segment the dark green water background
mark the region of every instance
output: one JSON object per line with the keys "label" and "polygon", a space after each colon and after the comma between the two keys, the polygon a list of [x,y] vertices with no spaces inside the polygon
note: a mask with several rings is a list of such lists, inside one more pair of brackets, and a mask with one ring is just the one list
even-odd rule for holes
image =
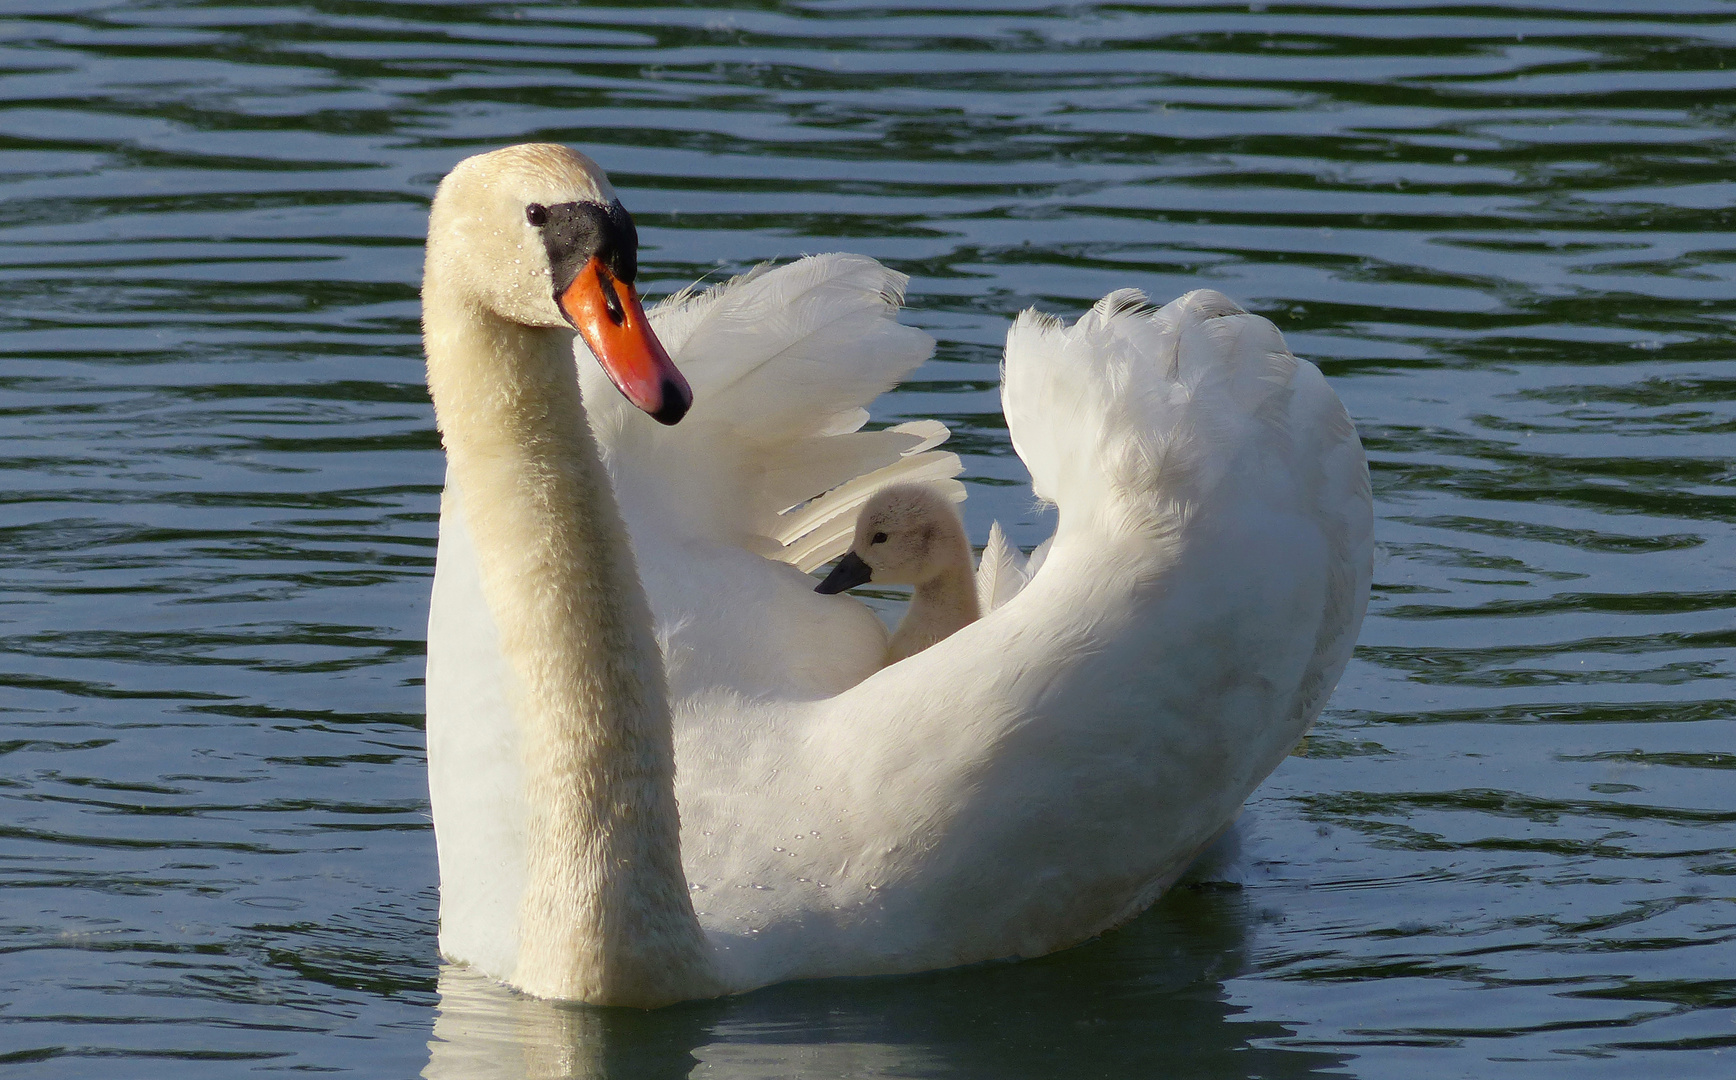
{"label": "dark green water background", "polygon": [[1136,284],[1160,300],[1208,284],[1270,316],[1331,378],[1361,427],[1373,468],[1380,546],[1363,645],[1306,747],[1255,794],[1227,852],[1129,928],[1045,961],[913,978],[800,985],[651,1015],[569,1012],[566,1054],[528,1050],[522,1074],[626,1078],[1736,1077],[1736,470],[1732,315],[1736,4],[1700,0],[1504,3],[924,3],[540,4],[6,0],[0,42],[0,1073],[25,1077],[215,1078],[304,1071],[407,1078],[423,1070],[439,1005],[434,850],[424,785],[419,676],[442,462],[421,380],[416,295],[426,202],[439,175],[467,153],[534,138],[579,144],[607,167],[640,225],[649,293],[805,251],[861,250],[911,274],[909,319],[941,339],[939,357],[877,406],[877,421],[938,415],[966,457],[974,539],[998,516],[1027,547],[1045,534],[998,414],[996,359],[1009,315],[1030,304],[1071,317],[1111,288]]}

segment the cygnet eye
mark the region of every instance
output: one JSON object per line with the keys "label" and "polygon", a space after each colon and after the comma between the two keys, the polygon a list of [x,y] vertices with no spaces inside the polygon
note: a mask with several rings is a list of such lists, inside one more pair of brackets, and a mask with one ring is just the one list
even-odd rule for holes
{"label": "cygnet eye", "polygon": [[882,532],[876,532],[871,539],[871,544],[878,544],[886,542],[888,538],[886,533]]}
{"label": "cygnet eye", "polygon": [[526,207],[526,220],[533,226],[540,227],[547,223],[548,217],[548,210],[544,205],[532,203]]}

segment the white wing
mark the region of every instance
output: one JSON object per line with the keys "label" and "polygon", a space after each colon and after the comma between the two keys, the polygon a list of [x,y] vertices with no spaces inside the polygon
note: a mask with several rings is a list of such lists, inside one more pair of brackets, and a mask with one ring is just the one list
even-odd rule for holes
{"label": "white wing", "polygon": [[886,483],[933,482],[963,498],[958,456],[934,449],[949,433],[932,419],[865,432],[866,405],[932,354],[932,338],[895,320],[906,278],[861,255],[828,254],[754,271],[703,292],[683,291],[651,310],[653,327],[694,390],[694,406],[678,426],[664,427],[630,406],[608,382],[581,342],[576,344],[585,400],[626,521],[668,657],[672,687],[678,695],[722,686],[757,693],[835,693],[877,669],[884,655],[885,631],[874,614],[853,598],[816,596],[806,572],[844,554],[861,504]]}
{"label": "white wing", "polygon": [[[678,716],[679,793],[689,878],[706,895],[706,923],[748,985],[794,977],[915,970],[1052,951],[1097,934],[1145,908],[1234,817],[1248,794],[1287,754],[1320,709],[1348,659],[1366,605],[1372,553],[1370,497],[1363,454],[1347,415],[1316,369],[1290,355],[1274,326],[1205,290],[1152,311],[1137,292],[1114,293],[1072,326],[1027,311],[1008,336],[1002,399],[1014,443],[1060,520],[1047,557],[1016,596],[951,637],[829,700],[780,707],[740,705],[728,742]],[[770,892],[739,893],[739,882],[764,884]]]}

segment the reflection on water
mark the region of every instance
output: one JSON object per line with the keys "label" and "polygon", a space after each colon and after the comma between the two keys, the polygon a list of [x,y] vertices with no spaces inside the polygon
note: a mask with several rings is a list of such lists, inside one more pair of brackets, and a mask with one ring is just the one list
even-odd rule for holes
{"label": "reflection on water", "polygon": [[549,1056],[618,1075],[1237,1075],[1727,1077],[1736,1047],[1736,670],[1736,368],[1730,360],[1736,279],[1736,24],[1727,0],[1343,0],[1054,3],[1049,0],[668,0],[622,5],[370,0],[9,0],[0,36],[0,907],[0,1064],[25,1077],[224,1079],[255,1070],[414,1076],[469,1006],[439,1004],[433,857],[421,753],[421,649],[442,462],[422,382],[416,296],[425,208],[436,179],[465,154],[532,137],[580,144],[609,169],[640,224],[647,294],[808,251],[861,250],[911,274],[908,318],[940,339],[939,356],[877,407],[876,423],[939,416],[964,456],[974,539],[998,517],[1027,548],[1048,531],[997,412],[997,354],[1010,314],[1030,303],[1067,315],[1126,284],[1163,298],[1209,284],[1277,321],[1297,352],[1319,361],[1359,422],[1374,469],[1380,554],[1362,649],[1305,748],[1255,794],[1221,890],[1184,890],[1104,942],[1039,962],[913,979],[809,984],[643,1017],[500,1003],[490,1024],[565,1031]]}
{"label": "reflection on water", "polygon": [[[443,967],[426,1080],[677,1080],[690,1076],[730,1080],[768,1080],[775,1077],[936,1077],[999,1080],[1176,1075],[1202,1079],[1253,1076],[1284,1078],[1326,1075],[1345,1061],[1343,1054],[1273,1048],[1264,1044],[1293,1034],[1284,1025],[1247,1018],[1225,996],[1222,979],[1249,967],[1249,927],[1275,915],[1255,910],[1237,884],[1220,879],[1209,855],[1205,866],[1146,915],[1102,940],[1051,958],[909,978],[828,980],[779,986],[743,997],[650,1012],[557,1005],[515,994],[461,968]],[[1234,836],[1218,852],[1234,859]]]}
{"label": "reflection on water", "polygon": [[518,995],[462,968],[447,966],[439,973],[439,999],[428,1065],[421,1075],[428,1080],[575,1080],[631,1075],[651,1080],[688,1076],[697,1062],[690,1051],[704,1039],[705,1024],[695,1009],[678,1008],[652,1013],[567,1006]]}

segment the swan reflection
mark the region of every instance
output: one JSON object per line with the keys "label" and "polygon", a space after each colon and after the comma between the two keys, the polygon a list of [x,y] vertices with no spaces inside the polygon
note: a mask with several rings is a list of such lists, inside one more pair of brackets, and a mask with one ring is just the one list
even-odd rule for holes
{"label": "swan reflection", "polygon": [[681,1005],[652,1012],[555,1004],[516,993],[462,968],[446,967],[439,980],[440,1003],[425,1080],[678,1080],[689,1076],[735,1080],[912,1077],[1051,1080],[1062,1076],[1312,1077],[1343,1067],[1344,1055],[1274,1047],[1293,1032],[1276,1022],[1241,1020],[1224,982],[1249,966],[1250,945],[1265,919],[1251,893],[1233,884],[1237,826],[1204,864],[1144,916],[1098,941],[1040,960],[905,977],[830,980],[782,985],[741,997]]}

